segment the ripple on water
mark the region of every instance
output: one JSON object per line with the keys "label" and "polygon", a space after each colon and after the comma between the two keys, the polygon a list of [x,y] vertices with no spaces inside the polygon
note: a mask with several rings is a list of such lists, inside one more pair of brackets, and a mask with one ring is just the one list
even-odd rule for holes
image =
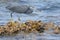
{"label": "ripple on water", "polygon": [[[34,12],[34,14],[19,14],[19,13],[15,13],[13,14],[13,19],[16,20],[18,19],[18,15],[20,18],[22,22],[25,22],[26,20],[42,20],[43,22],[52,21],[58,24],[60,22],[60,8],[54,8],[55,9],[51,8],[51,10],[48,9],[48,10],[43,10],[38,12]],[[6,36],[2,36],[0,37],[0,40],[60,40],[60,35],[55,35],[55,34],[47,34],[47,33],[45,33],[43,35],[38,33],[38,34],[30,33],[30,34],[24,34],[22,33],[15,36],[8,36],[7,38]],[[10,16],[11,11],[8,10],[5,8],[6,4],[3,4],[2,3],[0,4],[0,26],[1,24],[4,24],[7,22],[12,18]],[[34,5],[35,7],[37,7],[37,8],[41,6],[42,7],[42,6],[46,6],[46,2],[45,5],[42,4],[42,1],[41,4],[40,4],[37,2],[33,4],[33,2],[30,4],[31,5],[31,4]],[[23,4],[24,2],[22,1]],[[26,3],[26,2],[25,2]],[[28,2],[27,2],[28,3]],[[44,3],[44,2],[43,2]],[[41,5],[42,5],[42,6]]]}

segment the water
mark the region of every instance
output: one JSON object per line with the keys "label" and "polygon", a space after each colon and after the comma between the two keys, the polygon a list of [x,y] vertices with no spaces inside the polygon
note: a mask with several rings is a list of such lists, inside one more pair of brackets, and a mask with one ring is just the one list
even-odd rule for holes
{"label": "water", "polygon": [[[9,5],[9,3],[13,3],[15,5],[19,4],[17,5],[24,4],[30,5],[34,7],[33,11],[34,10],[35,11],[31,14],[25,14],[15,13],[14,11],[13,15],[13,19],[16,20],[18,20],[18,15],[20,17],[21,21],[21,22],[25,22],[27,20],[42,20],[44,22],[50,22],[50,21],[54,22],[54,23],[59,25],[60,23],[60,0],[44,0],[46,1],[42,0],[35,0],[37,1],[33,0],[32,1],[30,0],[23,0],[19,1],[21,0],[13,1],[15,0],[11,1],[13,0],[9,1],[8,2],[7,4],[7,1],[2,0],[4,1],[1,2],[0,0],[0,25],[5,24],[9,21],[10,21],[11,17],[10,16],[11,11],[10,11],[4,7],[8,6],[6,5]],[[45,34],[41,35],[39,33],[33,34],[35,33],[26,34],[20,33],[22,34],[18,34],[15,36],[7,36],[9,37],[4,36],[0,37],[0,40],[59,40],[60,38],[60,33],[59,35],[51,34],[43,33]]]}

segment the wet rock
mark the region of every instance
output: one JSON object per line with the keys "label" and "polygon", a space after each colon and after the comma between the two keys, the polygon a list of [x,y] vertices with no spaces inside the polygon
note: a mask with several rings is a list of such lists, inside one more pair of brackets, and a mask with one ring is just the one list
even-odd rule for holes
{"label": "wet rock", "polygon": [[0,34],[4,34],[4,28],[2,27],[0,27]]}
{"label": "wet rock", "polygon": [[32,21],[30,20],[24,23],[21,23],[17,21],[11,21],[9,22],[5,25],[4,26],[0,26],[0,32],[1,36],[2,34],[6,35],[10,35],[11,33],[11,35],[19,32],[29,33],[33,32],[34,34],[34,32],[45,33],[43,32],[48,31],[52,29],[54,30],[52,30],[54,34],[60,34],[60,26],[56,26],[52,23],[48,22],[50,23],[44,23],[41,21]]}
{"label": "wet rock", "polygon": [[56,34],[60,34],[60,27],[55,27],[54,32],[52,33]]}
{"label": "wet rock", "polygon": [[45,29],[43,28],[45,27],[40,27],[36,29],[39,33],[43,33]]}
{"label": "wet rock", "polygon": [[53,22],[49,22],[44,24],[45,28],[45,30],[49,30],[54,28],[54,23]]}
{"label": "wet rock", "polygon": [[23,13],[28,13],[28,14],[33,12],[32,8],[29,7],[31,6],[23,5],[18,5],[12,6],[14,5],[10,5],[6,7],[8,9],[12,11],[12,12]]}

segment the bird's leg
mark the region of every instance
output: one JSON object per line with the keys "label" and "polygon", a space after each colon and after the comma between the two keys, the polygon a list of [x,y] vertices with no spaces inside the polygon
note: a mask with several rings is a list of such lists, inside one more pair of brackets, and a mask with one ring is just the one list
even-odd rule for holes
{"label": "bird's leg", "polygon": [[10,14],[10,15],[12,19],[12,16],[13,12]]}
{"label": "bird's leg", "polygon": [[20,16],[18,16],[18,21],[21,21]]}
{"label": "bird's leg", "polygon": [[12,11],[10,15],[11,17],[11,21],[10,19],[11,25],[12,27],[13,19],[12,17],[14,16],[12,15],[13,13]]}

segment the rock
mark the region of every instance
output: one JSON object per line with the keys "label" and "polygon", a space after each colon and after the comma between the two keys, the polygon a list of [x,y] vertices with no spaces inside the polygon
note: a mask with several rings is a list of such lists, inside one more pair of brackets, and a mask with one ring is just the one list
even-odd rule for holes
{"label": "rock", "polygon": [[54,23],[50,22],[48,22],[44,24],[45,28],[45,30],[49,30],[54,28]]}
{"label": "rock", "polygon": [[3,34],[4,32],[4,31],[3,27],[0,27],[0,34]]}
{"label": "rock", "polygon": [[29,7],[31,6],[23,5],[10,5],[6,7],[8,9],[12,11],[12,12],[23,13],[32,13],[33,12],[32,8]]}
{"label": "rock", "polygon": [[57,26],[54,30],[54,32],[52,33],[56,34],[60,34],[60,28]]}
{"label": "rock", "polygon": [[45,29],[43,28],[45,27],[40,27],[36,29],[39,33],[43,33]]}

